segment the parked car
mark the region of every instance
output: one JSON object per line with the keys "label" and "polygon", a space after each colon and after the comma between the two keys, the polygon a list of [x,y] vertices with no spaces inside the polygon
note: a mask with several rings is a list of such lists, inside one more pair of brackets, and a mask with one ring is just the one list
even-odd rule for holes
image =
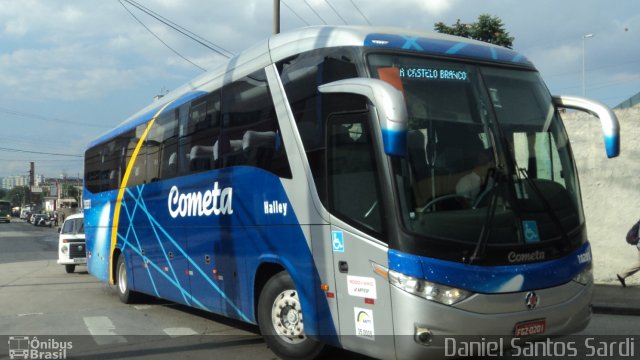
{"label": "parked car", "polygon": [[52,222],[48,214],[37,214],[32,217],[32,224],[35,226],[45,226],[52,227]]}
{"label": "parked car", "polygon": [[61,265],[65,265],[65,269],[67,273],[73,273],[77,265],[82,265],[86,264],[86,249],[84,225],[84,217],[82,213],[78,214],[73,214],[66,218],[61,228],[59,228],[59,255],[57,263]]}

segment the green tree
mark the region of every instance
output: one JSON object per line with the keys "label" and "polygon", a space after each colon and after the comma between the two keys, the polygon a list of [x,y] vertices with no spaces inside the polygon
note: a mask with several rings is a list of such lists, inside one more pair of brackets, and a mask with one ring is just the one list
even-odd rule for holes
{"label": "green tree", "polygon": [[7,198],[11,201],[13,206],[19,206],[29,202],[31,198],[31,194],[30,190],[28,186],[17,186],[10,190],[7,196]]}
{"label": "green tree", "polygon": [[66,197],[68,198],[72,198],[76,199],[76,200],[79,204],[80,202],[81,193],[77,187],[70,185],[65,185],[66,187]]}
{"label": "green tree", "polygon": [[509,48],[512,48],[514,39],[504,27],[504,24],[500,18],[496,16],[492,16],[488,14],[481,14],[476,22],[469,24],[461,23],[459,18],[455,24],[449,26],[441,22],[434,23],[434,30],[441,33],[459,36],[474,39]]}

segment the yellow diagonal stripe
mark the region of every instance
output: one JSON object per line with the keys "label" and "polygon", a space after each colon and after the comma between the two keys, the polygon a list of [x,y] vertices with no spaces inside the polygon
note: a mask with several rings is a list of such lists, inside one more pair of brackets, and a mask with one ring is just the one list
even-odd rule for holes
{"label": "yellow diagonal stripe", "polygon": [[163,106],[153,117],[148,123],[146,128],[138,142],[127,165],[121,184],[116,201],[112,223],[109,262],[109,281],[111,285],[115,284],[113,266],[113,259],[114,251],[116,246],[120,213],[122,202],[128,181],[139,152],[146,139],[147,136],[152,126],[157,118],[173,101],[171,101]]}

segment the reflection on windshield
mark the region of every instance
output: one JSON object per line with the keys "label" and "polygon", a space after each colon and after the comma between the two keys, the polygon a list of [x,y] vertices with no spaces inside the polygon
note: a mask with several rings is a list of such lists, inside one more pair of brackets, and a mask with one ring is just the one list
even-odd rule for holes
{"label": "reflection on windshield", "polygon": [[566,233],[574,230],[583,223],[582,209],[574,166],[566,135],[552,104],[550,96],[536,72],[530,71],[476,66],[471,64],[432,60],[419,57],[375,54],[368,58],[372,75],[388,82],[404,92],[409,115],[408,158],[395,162],[395,173],[405,226],[410,232],[430,238],[477,244],[483,232],[488,244],[535,244],[550,240],[566,239]]}

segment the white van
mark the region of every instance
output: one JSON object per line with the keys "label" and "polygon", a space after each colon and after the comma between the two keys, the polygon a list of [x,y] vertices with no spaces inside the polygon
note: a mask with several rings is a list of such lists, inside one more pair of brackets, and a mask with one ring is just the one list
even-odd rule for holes
{"label": "white van", "polygon": [[86,264],[86,250],[84,224],[84,217],[82,213],[74,214],[66,218],[62,226],[59,230],[59,257],[57,263],[65,266],[66,273],[73,273],[75,269],[76,265]]}

